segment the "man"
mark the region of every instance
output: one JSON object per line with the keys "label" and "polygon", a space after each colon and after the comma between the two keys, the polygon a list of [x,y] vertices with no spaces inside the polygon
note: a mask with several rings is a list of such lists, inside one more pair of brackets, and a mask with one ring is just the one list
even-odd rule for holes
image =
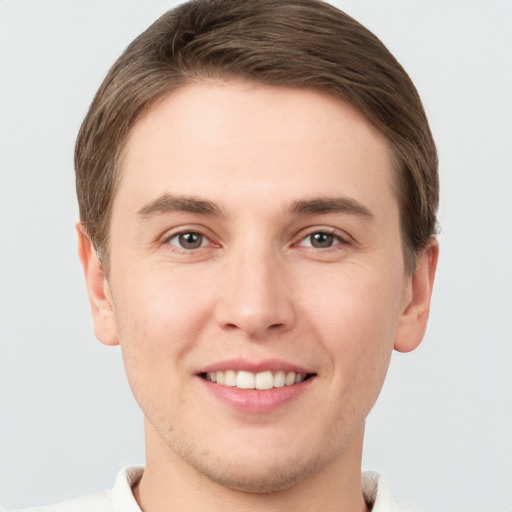
{"label": "man", "polygon": [[189,2],[167,13],[131,44],[107,75],[81,128],[76,147],[77,188],[80,208],[79,251],[86,278],[96,335],[106,345],[121,345],[128,378],[145,418],[147,467],[122,470],[112,491],[51,507],[45,510],[180,510],[312,510],[361,511],[408,510],[395,505],[383,479],[360,471],[365,418],[380,392],[392,350],[411,351],[421,342],[426,326],[438,252],[435,233],[438,192],[436,151],[418,95],[404,70],[373,35],[339,10],[315,0]]}

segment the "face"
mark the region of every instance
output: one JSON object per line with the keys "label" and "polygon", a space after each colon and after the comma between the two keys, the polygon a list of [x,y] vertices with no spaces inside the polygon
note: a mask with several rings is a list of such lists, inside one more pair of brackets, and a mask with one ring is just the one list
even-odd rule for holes
{"label": "face", "polygon": [[130,384],[147,420],[148,460],[160,457],[233,488],[255,491],[280,490],[336,465],[360,449],[364,421],[381,388],[393,346],[403,333],[414,295],[414,276],[405,275],[397,203],[393,190],[392,159],[387,141],[349,105],[312,91],[275,88],[240,82],[190,84],[164,98],[134,126],[122,159],[122,176],[113,207],[110,237],[110,275],[91,295],[105,293],[103,302],[96,300],[96,333],[106,344],[120,343]]}

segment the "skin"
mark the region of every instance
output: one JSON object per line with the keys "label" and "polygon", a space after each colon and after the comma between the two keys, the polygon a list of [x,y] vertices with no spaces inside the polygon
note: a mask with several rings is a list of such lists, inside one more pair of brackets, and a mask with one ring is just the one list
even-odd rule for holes
{"label": "skin", "polygon": [[[107,345],[121,344],[129,383],[146,419],[147,468],[134,493],[143,510],[164,511],[172,503],[176,510],[297,510],[367,510],[361,492],[360,467],[365,418],[381,390],[392,350],[411,351],[421,342],[426,326],[438,251],[434,239],[419,256],[415,275],[406,274],[401,244],[398,203],[393,191],[392,160],[388,141],[351,106],[313,91],[275,88],[242,82],[188,84],[160,101],[138,121],[131,133],[122,158],[122,177],[113,206],[110,236],[110,272],[107,279],[86,234],[80,230],[80,254],[84,268],[97,338]],[[257,414],[238,410],[216,397],[198,373],[211,364],[233,359],[254,362],[277,360],[305,368],[310,375],[301,393],[270,411]],[[180,232],[200,235],[198,248],[183,247]],[[195,211],[188,210],[192,198]]]}

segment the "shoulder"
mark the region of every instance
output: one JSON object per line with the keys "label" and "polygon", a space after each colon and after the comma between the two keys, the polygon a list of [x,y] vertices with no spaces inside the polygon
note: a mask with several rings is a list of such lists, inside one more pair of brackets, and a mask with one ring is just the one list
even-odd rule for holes
{"label": "shoulder", "polygon": [[119,471],[112,489],[84,497],[76,498],[51,505],[21,509],[16,511],[10,510],[0,509],[0,512],[141,512],[131,490],[133,485],[139,480],[142,475],[144,468],[140,467],[125,467]]}
{"label": "shoulder", "polygon": [[373,512],[420,512],[419,510],[400,503],[396,502],[384,478],[377,473],[373,472],[364,472],[362,476],[362,484],[363,492],[368,508]]}
{"label": "shoulder", "polygon": [[[18,510],[15,512],[113,512],[111,497],[108,491],[103,492],[85,497],[77,498],[61,502],[56,504],[38,507],[34,507]],[[5,510],[4,512],[10,512]]]}

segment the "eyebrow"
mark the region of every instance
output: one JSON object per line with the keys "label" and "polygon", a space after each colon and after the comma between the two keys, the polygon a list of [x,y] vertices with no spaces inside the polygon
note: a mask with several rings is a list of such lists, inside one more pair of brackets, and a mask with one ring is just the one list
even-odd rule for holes
{"label": "eyebrow", "polygon": [[351,198],[345,197],[336,197],[332,198],[329,197],[325,198],[316,198],[309,200],[302,200],[293,203],[290,208],[290,213],[297,215],[317,215],[331,213],[339,213],[355,215],[361,217],[370,219],[374,218],[372,212],[365,206],[359,202]]}
{"label": "eyebrow", "polygon": [[[137,215],[145,218],[150,217],[156,214],[163,214],[177,212],[185,212],[220,217],[225,217],[224,213],[218,205],[211,201],[202,199],[192,196],[178,196],[165,193],[156,199],[150,202],[137,211]],[[287,210],[292,215],[318,215],[330,213],[337,213],[350,214],[370,219],[374,217],[369,209],[359,202],[353,199],[345,197],[338,197],[328,198],[315,198],[308,200],[302,200],[293,202]]]}
{"label": "eyebrow", "polygon": [[177,196],[166,193],[147,204],[137,211],[137,215],[145,218],[153,216],[155,214],[162,214],[176,212],[183,212],[194,213],[211,216],[224,217],[222,210],[214,203],[210,201],[191,196]]}

